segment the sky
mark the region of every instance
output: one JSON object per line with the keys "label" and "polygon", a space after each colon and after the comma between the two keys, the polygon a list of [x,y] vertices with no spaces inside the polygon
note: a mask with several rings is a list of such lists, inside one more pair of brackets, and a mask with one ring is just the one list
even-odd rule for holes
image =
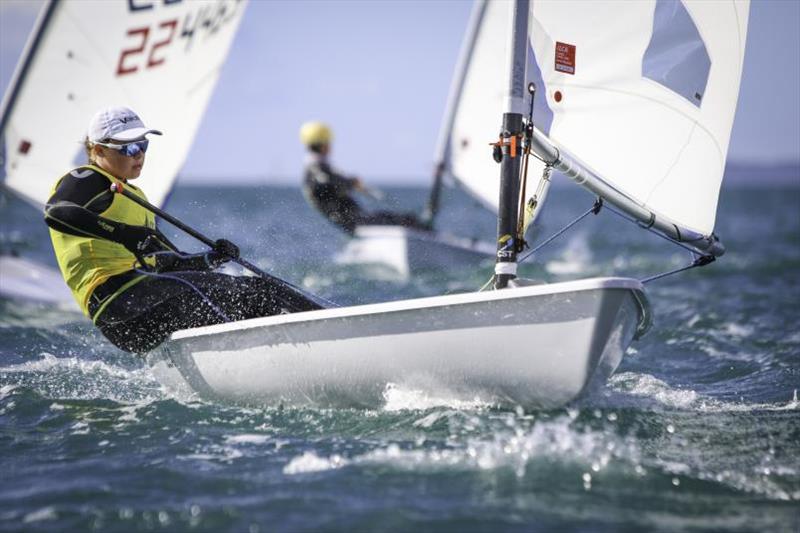
{"label": "sky", "polygon": [[[305,120],[321,120],[332,124],[335,136],[333,160],[336,165],[373,183],[425,184],[430,181],[439,130],[456,61],[472,7],[469,0],[342,1],[338,0],[251,0],[181,176],[180,183],[217,182],[221,176],[228,182],[298,183],[305,152],[298,139],[298,129]],[[732,163],[765,164],[800,163],[800,0],[752,0],[744,72],[728,160]],[[5,91],[42,0],[0,0],[0,86]]]}

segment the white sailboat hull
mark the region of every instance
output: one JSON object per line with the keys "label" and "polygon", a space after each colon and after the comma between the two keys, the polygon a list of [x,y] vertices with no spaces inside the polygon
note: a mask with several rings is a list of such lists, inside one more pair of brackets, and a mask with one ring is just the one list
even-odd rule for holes
{"label": "white sailboat hull", "polygon": [[437,232],[423,231],[400,226],[376,225],[357,227],[354,236],[334,260],[339,264],[377,264],[387,267],[395,272],[400,279],[407,279],[415,272],[440,269],[456,264],[466,268],[479,266],[483,262],[493,261],[496,246],[486,242]]}
{"label": "white sailboat hull", "polygon": [[545,407],[560,406],[578,397],[592,382],[602,382],[615,370],[631,340],[648,326],[649,312],[641,283],[633,279],[600,278],[580,281],[334,309],[263,318],[176,332],[166,344],[148,356],[156,374],[165,383],[209,398],[262,403],[380,406],[384,392],[390,384],[411,387],[424,393],[495,403]]}
{"label": "white sailboat hull", "polygon": [[59,271],[34,261],[18,257],[3,255],[0,259],[0,297],[15,300],[53,304],[67,310],[80,311],[72,294],[67,287]]}

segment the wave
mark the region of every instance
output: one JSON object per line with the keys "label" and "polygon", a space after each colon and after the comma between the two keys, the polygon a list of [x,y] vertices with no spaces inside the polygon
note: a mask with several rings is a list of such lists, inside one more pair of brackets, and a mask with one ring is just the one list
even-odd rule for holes
{"label": "wave", "polygon": [[[308,451],[291,459],[283,470],[284,474],[291,475],[328,471],[350,466],[389,466],[394,469],[425,472],[444,470],[485,470],[510,469],[520,478],[525,476],[534,462],[565,461],[576,466],[575,479],[579,484],[591,484],[592,476],[604,469],[615,460],[636,474],[641,452],[633,439],[602,431],[583,431],[572,427],[572,418],[564,415],[559,419],[530,425],[531,419],[519,418],[514,414],[505,413],[501,418],[506,429],[487,441],[478,437],[459,438],[454,436],[446,440],[447,444],[428,448],[392,443],[349,457],[337,453],[324,457]],[[428,414],[414,423],[416,427],[428,427],[432,415]],[[479,421],[467,419],[464,424],[480,424]]]}
{"label": "wave", "polygon": [[129,368],[100,360],[90,360],[77,357],[59,357],[44,351],[40,358],[21,363],[0,367],[6,386],[23,387],[31,390],[43,397],[54,400],[96,400],[101,399],[124,403],[162,400],[172,396],[152,375],[147,367],[141,366]]}
{"label": "wave", "polygon": [[690,389],[684,389],[671,387],[665,382],[651,375],[631,372],[623,372],[610,377],[608,384],[613,390],[637,397],[651,399],[666,407],[682,409],[708,413],[721,412],[781,411],[789,411],[800,410],[796,388],[793,392],[793,396],[784,403],[760,403],[728,402],[704,396]]}

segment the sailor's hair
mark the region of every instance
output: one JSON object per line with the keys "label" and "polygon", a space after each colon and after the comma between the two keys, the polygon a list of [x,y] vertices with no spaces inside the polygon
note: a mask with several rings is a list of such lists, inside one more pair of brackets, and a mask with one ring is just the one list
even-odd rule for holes
{"label": "sailor's hair", "polygon": [[88,164],[94,164],[92,153],[92,150],[94,146],[94,143],[90,141],[87,134],[84,138],[83,143],[87,158]]}

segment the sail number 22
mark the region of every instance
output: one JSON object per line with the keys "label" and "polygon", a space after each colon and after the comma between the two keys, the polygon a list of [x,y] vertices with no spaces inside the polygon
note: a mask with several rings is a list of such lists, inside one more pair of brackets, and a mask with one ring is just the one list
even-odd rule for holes
{"label": "sail number 22", "polygon": [[[129,10],[132,15],[144,14],[156,7],[190,7],[185,13],[171,12],[179,17],[147,25],[141,25],[127,30],[126,35],[129,45],[121,50],[116,71],[116,76],[123,76],[162,65],[167,61],[167,49],[175,40],[176,35],[185,42],[185,51],[189,51],[199,29],[207,37],[216,33],[221,27],[234,18],[239,2],[219,1],[216,5],[207,3],[196,4],[179,0],[163,0],[164,4],[157,6],[152,2],[129,0]],[[199,5],[200,9],[192,9]]]}
{"label": "sail number 22", "polygon": [[[142,27],[128,30],[127,35],[139,39],[138,45],[134,47],[122,50],[119,60],[116,74],[119,76],[133,73],[139,70],[139,65],[142,63],[137,64],[135,56],[145,52],[150,32],[150,27]],[[144,67],[151,68],[163,64],[165,60],[163,57],[159,57],[159,49],[171,43],[174,37],[175,31],[178,23],[177,18],[157,24],[158,29],[166,30],[166,35],[153,43],[150,47]]]}

